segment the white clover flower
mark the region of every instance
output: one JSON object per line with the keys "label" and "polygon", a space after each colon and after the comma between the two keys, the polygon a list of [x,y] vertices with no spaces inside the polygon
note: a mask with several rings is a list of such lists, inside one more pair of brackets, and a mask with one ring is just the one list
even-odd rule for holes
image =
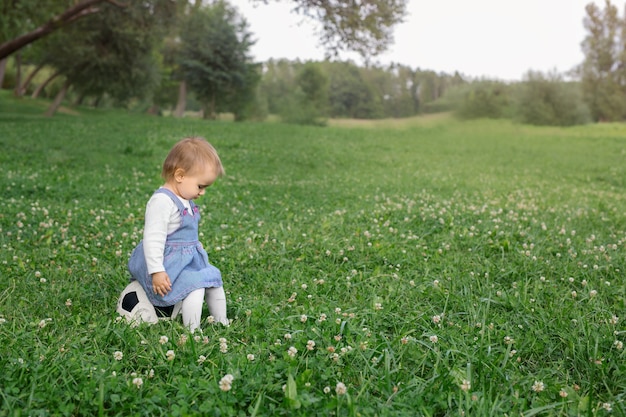
{"label": "white clover flower", "polygon": [[139,377],[137,377],[133,379],[132,382],[139,390],[143,384],[143,379]]}
{"label": "white clover flower", "polygon": [[247,358],[250,361],[254,361],[255,359],[255,355],[253,354],[249,354],[248,353]]}
{"label": "white clover flower", "polygon": [[338,382],[336,385],[335,390],[336,394],[339,395],[344,395],[347,393],[347,389],[346,385],[342,382]]}
{"label": "white clover flower", "polygon": [[209,315],[206,320],[207,323],[210,324],[216,323],[215,322],[215,321],[214,317],[215,316]]}
{"label": "white clover flower", "polygon": [[510,345],[514,343],[514,339],[513,338],[509,336],[505,336],[504,339],[504,343],[508,345]]}
{"label": "white clover flower", "polygon": [[72,306],[72,300],[68,298],[65,303],[66,306],[68,307]]}
{"label": "white clover flower", "polygon": [[290,346],[288,350],[288,355],[293,358],[295,357],[298,351],[294,346]]}
{"label": "white clover flower", "polygon": [[232,383],[234,379],[233,375],[229,374],[226,374],[225,376],[220,379],[219,384],[220,389],[225,392],[229,391],[232,387]]}
{"label": "white clover flower", "polygon": [[329,386],[325,386],[323,389],[323,391],[326,395],[327,394],[331,392],[331,388]]}
{"label": "white clover flower", "polygon": [[596,296],[598,292],[596,291],[598,290],[591,290],[589,293],[590,297],[592,297],[592,298]]}
{"label": "white clover flower", "polygon": [[383,308],[382,304],[380,303],[375,303],[374,308],[376,310],[382,310]]}
{"label": "white clover flower", "polygon": [[611,403],[602,403],[602,408],[608,412],[610,412],[612,411],[612,407]]}
{"label": "white clover flower", "polygon": [[220,352],[223,353],[227,353],[228,351],[228,346],[227,341],[225,338],[221,338],[219,339],[220,345]]}
{"label": "white clover flower", "polygon": [[463,380],[460,386],[461,390],[465,392],[469,391],[471,388],[471,382],[468,380]]}
{"label": "white clover flower", "polygon": [[541,392],[545,390],[545,384],[541,381],[535,381],[533,385],[532,386],[532,390],[535,392]]}
{"label": "white clover flower", "polygon": [[121,361],[123,358],[123,352],[119,351],[115,351],[113,354],[114,359],[118,361]]}
{"label": "white clover flower", "polygon": [[311,351],[314,350],[315,346],[315,341],[311,340],[308,340],[307,345],[307,350]]}
{"label": "white clover flower", "polygon": [[168,361],[173,361],[175,357],[176,356],[174,351],[172,350],[168,350],[166,353],[166,357]]}
{"label": "white clover flower", "polygon": [[6,323],[6,319],[2,317],[0,317],[0,324],[2,324]]}
{"label": "white clover flower", "polygon": [[434,335],[433,335],[429,337],[429,340],[433,343],[438,343],[438,336]]}
{"label": "white clover flower", "polygon": [[161,337],[160,335],[159,343],[163,345],[164,344],[168,343],[169,339],[167,336],[163,335]]}
{"label": "white clover flower", "polygon": [[565,398],[569,395],[568,394],[566,390],[565,389],[561,389],[559,392],[560,397]]}
{"label": "white clover flower", "polygon": [[284,335],[284,339],[289,340],[293,339],[292,338],[292,335],[289,333],[287,333]]}
{"label": "white clover flower", "polygon": [[623,349],[623,342],[618,340],[615,340],[614,343],[614,347],[615,345],[616,349],[621,350]]}
{"label": "white clover flower", "polygon": [[441,316],[439,315],[435,315],[431,317],[433,318],[432,319],[433,323],[437,324],[440,323],[441,319]]}
{"label": "white clover flower", "polygon": [[327,315],[323,313],[321,315],[320,313],[319,321],[321,322],[326,321],[327,317]]}
{"label": "white clover flower", "polygon": [[197,362],[198,364],[202,364],[206,361],[206,357],[204,355],[200,355],[198,358]]}
{"label": "white clover flower", "polygon": [[305,323],[308,319],[307,315],[304,314],[300,316],[300,321],[303,323]]}

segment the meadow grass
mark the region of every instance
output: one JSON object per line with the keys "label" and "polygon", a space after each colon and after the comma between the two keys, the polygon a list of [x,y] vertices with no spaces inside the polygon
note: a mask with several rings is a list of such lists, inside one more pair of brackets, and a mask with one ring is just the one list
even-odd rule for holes
{"label": "meadow grass", "polygon": [[[0,187],[3,197],[0,201],[0,415],[73,415],[440,416],[625,415],[624,317],[626,234],[626,126],[612,124],[570,128],[537,128],[496,121],[459,122],[448,117],[391,125],[315,128],[274,124],[210,122],[86,111],[45,119],[26,102],[8,104],[0,101]],[[212,261],[223,272],[231,327],[203,323],[203,335],[189,335],[178,321],[132,327],[118,319],[114,306],[129,277],[125,266],[130,252],[141,238],[145,202],[160,183],[160,164],[174,142],[187,135],[203,135],[218,148],[227,172],[199,201],[203,215],[201,239]],[[232,383],[220,385],[220,379],[232,374]]]}

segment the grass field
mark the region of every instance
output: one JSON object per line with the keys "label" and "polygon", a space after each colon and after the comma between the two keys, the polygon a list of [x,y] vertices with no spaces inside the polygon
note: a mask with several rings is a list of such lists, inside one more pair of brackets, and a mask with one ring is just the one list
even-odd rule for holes
{"label": "grass field", "polygon": [[[0,102],[0,169],[0,416],[95,415],[329,416],[580,416],[626,415],[625,309],[626,205],[626,125],[608,124],[571,128],[539,128],[488,120],[460,122],[446,116],[413,119],[399,124],[338,121],[326,129],[277,124],[241,124],[76,110],[47,119],[28,100],[13,102],[5,94]],[[231,327],[203,324],[203,335],[189,335],[178,321],[132,327],[118,320],[114,303],[129,279],[125,262],[141,235],[145,202],[160,183],[160,164],[174,141],[190,134],[208,138],[220,152],[227,174],[198,201],[203,213],[202,240],[212,261],[223,272]]]}

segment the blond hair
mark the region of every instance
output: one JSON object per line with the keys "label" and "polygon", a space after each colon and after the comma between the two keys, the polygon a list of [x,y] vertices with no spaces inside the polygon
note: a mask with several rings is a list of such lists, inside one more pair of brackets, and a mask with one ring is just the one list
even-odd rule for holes
{"label": "blond hair", "polygon": [[181,140],[172,148],[164,161],[161,176],[167,181],[173,178],[178,169],[182,169],[184,173],[188,175],[192,174],[197,170],[206,166],[212,166],[218,176],[222,176],[225,172],[218,154],[214,147],[202,137],[189,137]]}

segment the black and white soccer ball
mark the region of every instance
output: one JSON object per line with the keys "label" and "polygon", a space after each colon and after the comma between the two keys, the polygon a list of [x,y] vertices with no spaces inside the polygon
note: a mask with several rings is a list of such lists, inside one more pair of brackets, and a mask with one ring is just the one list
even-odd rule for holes
{"label": "black and white soccer ball", "polygon": [[173,319],[177,317],[180,312],[182,302],[175,305],[166,307],[155,307],[149,300],[141,284],[137,281],[131,281],[122,292],[118,300],[116,311],[129,322],[128,323],[135,325],[142,323],[147,323],[152,324],[157,323],[159,319]]}

